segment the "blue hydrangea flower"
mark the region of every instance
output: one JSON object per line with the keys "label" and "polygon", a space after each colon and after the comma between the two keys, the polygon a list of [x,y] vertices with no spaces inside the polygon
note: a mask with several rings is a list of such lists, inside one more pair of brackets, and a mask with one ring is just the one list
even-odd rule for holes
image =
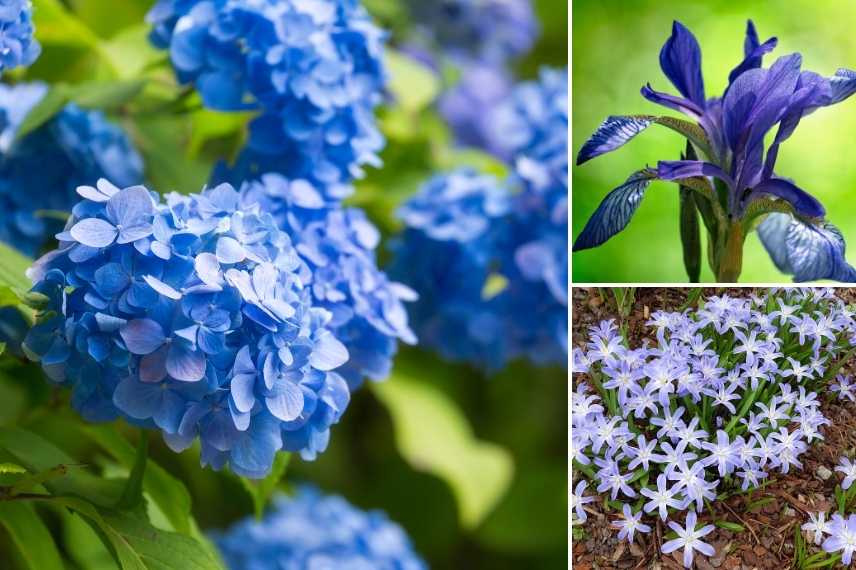
{"label": "blue hydrangea flower", "polygon": [[33,37],[34,30],[32,18],[32,5],[31,0],[3,0],[0,4],[0,28],[3,32],[0,36],[0,72],[17,67],[30,65],[37,59],[41,52],[41,48],[38,42]]}
{"label": "blue hydrangea flower", "polygon": [[122,185],[132,185],[143,181],[143,162],[125,132],[118,126],[108,122],[101,112],[83,110],[71,103],[48,122],[19,141],[14,141],[19,127],[27,113],[45,96],[47,88],[44,84],[33,83],[13,86],[0,85],[0,239],[28,255],[35,255],[48,244],[56,232],[62,229],[62,221],[56,212],[68,212],[77,200],[75,189],[78,185],[93,183],[101,177],[108,177]]}
{"label": "blue hydrangea flower", "polygon": [[160,0],[148,14],[148,21],[153,24],[152,39],[156,45],[169,50],[171,60],[181,83],[194,83],[207,107],[222,110],[258,109],[262,112],[251,123],[248,143],[231,172],[222,174],[220,179],[238,183],[268,172],[279,172],[293,179],[306,179],[324,186],[362,176],[362,165],[380,165],[378,154],[385,142],[375,124],[373,109],[381,100],[385,77],[381,59],[385,34],[375,25],[357,0],[321,0],[310,2],[294,0]]}
{"label": "blue hydrangea flower", "polygon": [[410,306],[410,316],[420,342],[437,350],[447,359],[472,362],[489,369],[501,369],[511,352],[510,339],[504,328],[505,296],[492,291],[489,283],[504,280],[499,274],[507,256],[510,227],[508,217],[511,207],[511,197],[508,189],[492,177],[480,175],[467,168],[447,174],[435,176],[398,211],[406,227],[402,235],[393,243],[394,259],[389,269],[390,276],[412,287],[420,298]]}
{"label": "blue hydrangea flower", "polygon": [[312,303],[311,270],[302,260],[288,234],[280,230],[272,217],[257,206],[242,205],[240,194],[227,184],[189,196],[171,193],[163,201],[140,185],[121,189],[102,179],[96,187],[82,186],[77,191],[85,199],[76,205],[66,230],[57,236],[61,247],[40,259],[31,271],[35,290],[51,298],[50,312],[30,332],[24,344],[29,355],[40,362],[51,381],[72,388],[72,404],[88,421],[108,420],[120,416],[134,423],[161,430],[168,445],[179,452],[200,439],[203,464],[219,469],[228,464],[234,472],[253,478],[267,475],[277,450],[299,451],[306,460],[327,448],[331,426],[338,421],[349,403],[348,385],[334,370],[349,360],[347,350],[328,328],[334,314]]}
{"label": "blue hydrangea flower", "polygon": [[509,59],[529,52],[539,32],[539,25],[529,0],[443,0],[428,2],[417,0],[408,0],[407,4],[415,22],[419,25],[418,33],[431,44],[456,59],[473,60],[502,65]]}
{"label": "blue hydrangea flower", "polygon": [[272,510],[260,521],[250,518],[239,522],[226,531],[212,536],[230,570],[258,570],[270,568],[307,569],[319,568],[390,570],[427,570],[427,566],[415,552],[405,532],[382,512],[358,510],[341,497],[325,495],[313,488],[304,486],[299,489],[294,497],[280,497],[276,499]]}
{"label": "blue hydrangea flower", "polygon": [[463,145],[484,149],[501,157],[507,156],[507,148],[505,139],[496,137],[493,116],[496,108],[507,101],[512,88],[512,83],[508,72],[502,68],[481,63],[473,63],[462,66],[459,82],[443,94],[438,101],[438,110],[453,131],[456,141]]}
{"label": "blue hydrangea flower", "polygon": [[514,175],[509,184],[521,190],[512,195],[507,185],[466,170],[435,178],[400,210],[407,229],[398,244],[392,273],[415,289],[421,297],[412,310],[414,325],[420,338],[450,359],[474,362],[491,369],[499,369],[510,359],[525,356],[537,364],[564,363],[567,355],[568,205],[567,154],[567,75],[564,71],[544,69],[538,82],[524,83],[514,89],[513,94],[488,121],[500,136],[506,158],[514,164]]}
{"label": "blue hydrangea flower", "polygon": [[856,92],[856,72],[842,69],[829,79],[801,68],[802,56],[797,53],[781,56],[768,68],[762,68],[762,58],[777,46],[776,37],[761,43],[752,21],[748,21],[742,61],[731,71],[723,97],[707,97],[701,72],[701,49],[694,35],[678,21],[673,24],[672,33],[660,52],[660,67],[681,96],[656,91],[648,84],[640,90],[645,99],[688,116],[692,121],[649,115],[609,116],[579,151],[577,165],[620,147],[652,124],[660,124],[681,133],[689,143],[686,160],[659,161],[657,168],[640,169],[606,197],[575,242],[574,251],[599,246],[626,227],[652,181],[661,179],[685,186],[693,203],[692,216],[701,213],[713,244],[712,268],[720,281],[734,281],[739,276],[743,238],[757,218],[773,213],[785,215],[764,217],[759,230],[763,243],[781,271],[795,275],[796,280],[833,279],[853,281],[856,271],[844,261],[844,242],[839,232],[823,218],[826,210],[814,196],[774,172],[780,145],[792,135],[802,118],[819,108],[839,103]]}
{"label": "blue hydrangea flower", "polygon": [[412,345],[417,340],[408,325],[407,313],[403,301],[415,299],[415,294],[403,285],[390,281],[377,265],[375,251],[380,241],[380,233],[361,209],[343,208],[336,199],[328,203],[320,191],[305,180],[290,181],[277,174],[265,174],[257,181],[246,183],[242,188],[242,202],[246,205],[258,204],[263,211],[270,212],[280,227],[285,228],[292,237],[298,254],[311,270],[312,280],[309,285],[314,303],[328,310],[334,315],[329,327],[348,349],[351,358],[338,371],[353,389],[359,386],[365,377],[375,380],[385,379],[389,374],[397,347],[397,339]]}

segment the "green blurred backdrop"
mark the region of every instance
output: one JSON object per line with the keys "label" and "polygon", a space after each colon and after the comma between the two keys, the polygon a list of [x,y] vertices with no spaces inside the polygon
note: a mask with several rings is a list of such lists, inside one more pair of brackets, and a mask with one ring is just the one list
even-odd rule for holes
{"label": "green blurred backdrop", "polygon": [[[753,18],[762,41],[774,35],[780,39],[777,49],[765,59],[765,68],[778,56],[798,51],[803,54],[803,67],[829,77],[838,67],[856,68],[856,38],[852,32],[856,3],[848,1],[775,0],[738,1],[728,0],[575,0],[573,7],[572,118],[572,158],[605,117],[611,114],[661,113],[665,109],[647,101],[638,92],[649,80],[655,90],[678,94],[659,68],[658,53],[670,33],[672,20],[681,20],[696,36],[701,44],[706,96],[721,95],[731,69],[740,62],[747,18]],[[793,137],[782,146],[777,163],[777,174],[794,179],[799,186],[814,194],[825,205],[830,221],[839,227],[850,244],[856,243],[856,153],[856,100],[851,99],[837,106],[820,110],[803,120]],[[650,186],[644,200],[627,228],[601,247],[572,254],[574,282],[686,282],[678,230],[678,186],[657,181]],[[630,173],[659,160],[677,159],[685,144],[677,134],[655,125],[621,149],[573,169],[572,239],[576,237],[607,192],[622,183]],[[741,282],[779,282],[791,280],[776,270],[754,231],[747,237]],[[705,260],[701,280],[714,280]]]}

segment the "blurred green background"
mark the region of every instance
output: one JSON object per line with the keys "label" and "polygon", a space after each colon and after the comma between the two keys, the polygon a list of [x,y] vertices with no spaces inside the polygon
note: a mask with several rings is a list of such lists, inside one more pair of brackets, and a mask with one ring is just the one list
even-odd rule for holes
{"label": "blurred green background", "polygon": [[[339,494],[363,509],[383,509],[404,527],[432,568],[509,570],[563,568],[567,560],[567,374],[564,369],[538,369],[521,362],[490,378],[467,366],[446,364],[429,351],[403,348],[389,382],[357,390],[341,423],[333,427],[330,448],[313,463],[292,457],[281,488],[309,481],[328,493]],[[44,52],[34,66],[4,79],[13,81],[38,80],[71,85],[93,82],[92,90],[118,94],[100,108],[127,129],[144,157],[148,187],[160,191],[196,192],[203,186],[216,160],[233,157],[245,140],[248,113],[218,113],[202,108],[197,96],[176,84],[165,54],[150,47],[143,17],[154,0],[35,0],[37,34]],[[440,88],[426,71],[397,63],[391,89],[400,100],[379,110],[379,123],[388,140],[382,169],[371,169],[358,186],[352,202],[365,208],[387,236],[397,230],[393,209],[435,171],[469,163],[502,174],[508,167],[477,151],[458,149],[430,102]],[[38,433],[105,478],[127,476],[128,469],[98,442],[79,434],[84,424],[70,408],[68,391],[51,388],[38,366],[7,354],[0,362],[0,428],[20,426]],[[184,485],[192,498],[192,512],[203,531],[222,528],[253,512],[253,500],[244,483],[232,475],[199,468],[198,448],[175,455],[152,433],[149,456]],[[519,78],[535,78],[540,65],[566,67],[568,50],[567,3],[550,0],[534,1],[543,31],[533,51],[514,65]],[[52,535],[76,568],[98,570],[112,567],[96,537],[63,514],[44,509]],[[393,31],[391,46],[397,46],[408,27],[402,0],[364,0],[381,25]],[[0,568],[18,568],[10,535],[0,527]],[[134,442],[139,433],[120,421],[106,426]]]}
{"label": "blurred green background", "polygon": [[[844,1],[776,0],[735,1],[731,0],[575,0],[573,4],[572,121],[572,157],[607,115],[642,114],[678,115],[643,99],[638,90],[648,81],[655,90],[678,94],[659,68],[658,52],[670,34],[672,21],[678,19],[696,35],[702,49],[702,66],[707,97],[722,95],[730,70],[740,62],[747,18],[753,19],[762,42],[773,35],[780,39],[777,49],[765,58],[765,68],[778,56],[799,51],[803,56],[803,67],[829,77],[840,67],[856,68],[856,40],[852,32],[856,3]],[[828,220],[839,227],[851,245],[849,260],[855,262],[852,245],[856,242],[856,155],[856,100],[851,99],[839,105],[819,110],[802,121],[794,135],[780,149],[776,171],[816,196],[826,207]],[[601,247],[572,254],[574,282],[687,282],[682,260],[678,222],[678,187],[672,183],[656,182],[650,186],[643,201],[627,228]],[[620,149],[573,169],[572,240],[579,234],[601,200],[633,172],[660,160],[677,160],[685,143],[677,134],[655,125]],[[778,272],[753,231],[746,240],[741,282],[779,282],[791,280]],[[701,281],[714,280],[705,260]]]}

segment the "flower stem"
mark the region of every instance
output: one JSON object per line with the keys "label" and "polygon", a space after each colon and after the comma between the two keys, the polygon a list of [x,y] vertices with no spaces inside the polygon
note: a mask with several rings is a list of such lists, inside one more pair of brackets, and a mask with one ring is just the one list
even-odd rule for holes
{"label": "flower stem", "polygon": [[745,237],[742,225],[739,221],[730,224],[726,231],[724,249],[720,252],[717,276],[717,281],[730,283],[737,282],[742,270],[743,247]]}

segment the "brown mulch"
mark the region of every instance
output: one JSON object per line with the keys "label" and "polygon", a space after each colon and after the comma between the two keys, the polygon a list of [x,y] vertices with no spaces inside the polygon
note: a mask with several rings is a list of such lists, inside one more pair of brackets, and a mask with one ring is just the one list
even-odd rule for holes
{"label": "brown mulch", "polygon": [[[832,424],[821,429],[826,440],[815,442],[801,458],[803,469],[785,474],[771,473],[769,482],[764,488],[716,502],[714,516],[706,512],[701,514],[700,522],[726,521],[742,525],[747,531],[735,532],[718,528],[704,539],[716,549],[715,556],[708,558],[695,553],[694,566],[702,570],[721,568],[728,570],[784,570],[791,567],[794,555],[794,529],[808,520],[808,512],[834,509],[834,489],[839,480],[837,473],[823,481],[817,473],[820,466],[832,471],[842,455],[856,453],[856,404],[831,401],[823,404],[822,411]],[[634,544],[618,541],[610,523],[615,513],[603,514],[601,503],[595,502],[584,525],[582,538],[572,542],[573,569],[578,570],[642,569],[682,569],[682,549],[670,555],[660,553],[659,548],[668,529],[658,517],[645,520],[655,529],[649,535],[638,535]],[[611,300],[604,302],[597,288],[574,288],[572,295],[572,345],[577,346],[585,342],[589,327],[607,318],[615,318],[626,326],[629,340],[635,345],[644,338],[651,338],[644,323],[655,310],[675,310],[686,302],[691,288],[637,288],[635,302],[629,316],[621,320]],[[726,293],[732,296],[748,296],[754,289],[742,288],[705,288],[701,297]],[[838,289],[837,294],[849,302],[856,302],[856,289]],[[818,551],[808,534],[804,534],[810,554]]]}

